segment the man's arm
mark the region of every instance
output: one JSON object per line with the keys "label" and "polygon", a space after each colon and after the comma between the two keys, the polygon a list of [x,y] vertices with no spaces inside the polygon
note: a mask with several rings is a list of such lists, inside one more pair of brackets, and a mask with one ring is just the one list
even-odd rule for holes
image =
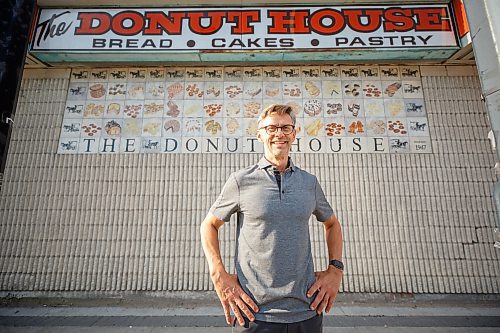
{"label": "man's arm", "polygon": [[[326,271],[320,272],[316,272],[316,281],[308,291],[307,296],[311,297],[314,293],[318,292],[311,306],[311,310],[315,310],[319,315],[324,311],[329,312],[332,307],[337,295],[340,285],[342,279],[343,271],[339,269],[329,265]],[[340,224],[335,214],[333,214],[329,219],[324,222],[326,243],[328,248],[329,260],[335,259],[340,260],[342,259],[342,233]]]}
{"label": "man's arm", "polygon": [[232,324],[230,309],[231,308],[241,326],[245,325],[241,310],[249,320],[254,321],[255,319],[253,312],[258,312],[258,307],[250,297],[244,292],[239,283],[236,275],[228,274],[225,268],[221,256],[218,235],[218,230],[224,222],[209,212],[200,227],[202,245],[206,257],[208,261],[209,269],[211,278],[214,284],[215,289],[223,307],[228,326]]}

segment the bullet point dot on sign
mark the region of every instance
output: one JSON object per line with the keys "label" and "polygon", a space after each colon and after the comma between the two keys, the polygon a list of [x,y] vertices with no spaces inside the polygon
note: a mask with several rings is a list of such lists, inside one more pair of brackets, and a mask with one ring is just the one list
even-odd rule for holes
{"label": "bullet point dot on sign", "polygon": [[190,47],[194,47],[196,43],[195,42],[194,40],[191,40],[187,41],[187,46]]}
{"label": "bullet point dot on sign", "polygon": [[312,39],[311,41],[311,45],[314,46],[318,46],[319,44],[319,40],[315,39]]}

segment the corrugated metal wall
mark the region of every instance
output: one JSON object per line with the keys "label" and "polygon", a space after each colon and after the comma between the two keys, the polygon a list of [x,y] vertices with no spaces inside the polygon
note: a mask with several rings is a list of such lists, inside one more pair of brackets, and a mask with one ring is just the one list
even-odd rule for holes
{"label": "corrugated metal wall", "polygon": [[[255,162],[259,156],[250,154],[223,154],[56,155],[69,75],[67,70],[53,78],[38,72],[26,73],[19,101],[0,201],[0,289],[4,291],[175,291],[208,290],[212,288],[200,243],[198,227],[230,172]],[[494,179],[493,168],[495,159],[487,139],[489,128],[480,98],[479,79],[474,76],[423,76],[434,154],[301,154],[294,157],[297,164],[317,174],[344,227],[346,272],[343,284],[344,292],[481,293],[500,293],[499,253],[493,247],[494,210],[490,193]],[[322,226],[311,223],[313,251],[318,270],[327,266]],[[222,248],[227,265],[231,270],[234,248],[234,222],[222,227]]]}

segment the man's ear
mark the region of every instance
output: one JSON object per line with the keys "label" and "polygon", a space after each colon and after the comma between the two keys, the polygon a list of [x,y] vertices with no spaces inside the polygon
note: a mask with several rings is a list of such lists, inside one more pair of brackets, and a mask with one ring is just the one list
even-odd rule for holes
{"label": "man's ear", "polygon": [[261,143],[265,143],[264,142],[261,135],[261,131],[259,129],[257,132],[257,137],[258,141],[260,141]]}
{"label": "man's ear", "polygon": [[297,133],[295,129],[294,128],[293,135],[293,139],[290,141],[293,143],[295,141]]}

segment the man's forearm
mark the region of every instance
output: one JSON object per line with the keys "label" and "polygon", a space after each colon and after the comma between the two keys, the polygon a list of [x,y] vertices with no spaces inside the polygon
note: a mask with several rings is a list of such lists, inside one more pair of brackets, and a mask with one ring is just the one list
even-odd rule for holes
{"label": "man's forearm", "polygon": [[[320,314],[325,310],[326,312],[330,311],[337,296],[343,273],[341,269],[329,265],[326,271],[316,272],[316,281],[309,289],[307,293],[307,297],[311,297],[316,293],[317,293],[311,305],[311,309]],[[340,224],[335,215],[333,214],[328,220],[324,222],[326,243],[328,248],[329,259],[342,260],[342,236]]]}
{"label": "man's forearm", "polygon": [[212,223],[213,217],[208,216],[203,222],[200,228],[201,237],[202,245],[204,252],[208,262],[210,273],[212,275],[218,272],[225,271],[224,265],[221,257],[219,241],[218,236],[218,224]]}
{"label": "man's forearm", "polygon": [[342,260],[342,241],[343,243],[341,226],[338,220],[334,214],[325,224],[325,235],[328,251],[330,261],[332,259]]}

